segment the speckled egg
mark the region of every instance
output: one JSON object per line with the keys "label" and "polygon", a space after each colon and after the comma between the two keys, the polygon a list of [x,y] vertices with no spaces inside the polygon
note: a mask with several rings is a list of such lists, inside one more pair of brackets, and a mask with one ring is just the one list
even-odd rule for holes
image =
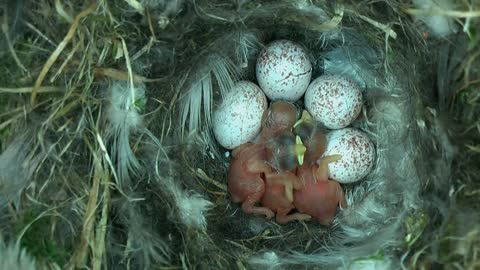
{"label": "speckled egg", "polygon": [[262,116],[267,107],[267,100],[265,95],[257,85],[248,81],[240,81],[234,85],[230,92],[226,94],[222,103],[214,112],[213,119],[213,130],[216,140],[224,147],[228,149],[233,149],[255,138],[260,133]]}
{"label": "speckled egg", "polygon": [[351,80],[345,77],[338,75],[323,75],[314,80],[309,86],[305,94],[305,108],[309,111],[313,118],[320,122],[328,128],[333,129],[338,129],[343,128],[351,124],[358,116],[362,107],[362,94],[358,86]]}
{"label": "speckled egg", "polygon": [[298,44],[288,40],[279,40],[268,44],[260,53],[256,65],[256,75],[258,83],[269,99],[274,100],[280,100],[295,101],[301,98],[305,92],[311,79],[312,67],[311,63],[304,48]]}
{"label": "speckled egg", "polygon": [[335,155],[339,154],[343,157],[339,160],[329,164],[329,177],[341,183],[350,183],[358,181],[365,177],[372,169],[375,159],[375,148],[372,142],[364,132],[351,128],[346,128],[344,129],[335,130],[327,134],[327,147],[323,156]]}

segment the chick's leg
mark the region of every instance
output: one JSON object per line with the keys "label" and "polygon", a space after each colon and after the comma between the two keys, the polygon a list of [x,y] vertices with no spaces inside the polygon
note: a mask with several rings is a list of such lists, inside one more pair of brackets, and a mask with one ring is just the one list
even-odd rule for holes
{"label": "chick's leg", "polygon": [[273,211],[265,207],[259,207],[254,205],[261,199],[262,193],[255,193],[250,195],[246,198],[242,204],[242,209],[245,213],[257,215],[264,215],[267,219],[271,219],[274,215]]}
{"label": "chick's leg", "polygon": [[306,214],[300,213],[296,213],[288,215],[287,215],[284,213],[277,213],[276,218],[277,223],[282,224],[284,224],[293,221],[306,221],[311,219],[311,216]]}
{"label": "chick's leg", "polygon": [[315,181],[323,181],[328,180],[328,164],[340,160],[342,156],[340,155],[330,155],[332,156],[327,156],[320,159],[318,168],[314,170],[314,177]]}
{"label": "chick's leg", "polygon": [[283,185],[285,188],[285,195],[289,202],[293,202],[293,197],[294,181],[292,181],[292,179],[297,177],[295,175],[288,172],[285,172],[281,173],[269,173],[265,175],[267,185]]}
{"label": "chick's leg", "polygon": [[255,159],[250,159],[249,161],[248,159],[246,166],[249,172],[254,173],[267,173],[271,171],[271,167],[263,160]]}

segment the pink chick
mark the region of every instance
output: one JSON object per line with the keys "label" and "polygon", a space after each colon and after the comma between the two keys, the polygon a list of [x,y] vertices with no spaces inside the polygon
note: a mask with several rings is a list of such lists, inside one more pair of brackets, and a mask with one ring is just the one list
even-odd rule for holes
{"label": "pink chick", "polygon": [[302,138],[307,150],[305,154],[305,163],[297,169],[297,175],[304,185],[301,189],[294,192],[294,204],[298,211],[315,217],[321,225],[329,225],[335,216],[337,207],[340,203],[341,207],[346,207],[346,202],[343,191],[339,183],[328,179],[328,164],[338,160],[342,157],[338,155],[327,156],[321,159],[318,165],[317,161],[325,151],[326,147],[326,139],[322,132],[317,131],[313,120],[308,112],[304,111],[301,118],[295,125],[295,133]]}
{"label": "pink chick", "polygon": [[265,162],[266,158],[266,148],[260,144],[246,143],[236,148],[232,153],[232,158],[228,174],[228,191],[230,192],[233,202],[238,203],[242,203],[241,207],[245,213],[257,215],[263,215],[269,219],[274,216],[274,212],[268,208],[257,206],[256,205],[261,199],[265,191],[265,183],[261,176],[271,172],[271,167]]}
{"label": "pink chick", "polygon": [[328,180],[328,163],[333,162],[340,158],[337,156],[329,156],[324,158],[320,161],[320,165],[314,164],[310,166],[305,165],[298,168],[297,173],[298,176],[305,184],[302,189],[294,191],[294,204],[298,211],[312,216],[316,218],[320,224],[329,226],[336,214],[336,210],[338,205],[346,208],[346,200],[342,189],[339,183],[334,181]]}
{"label": "pink chick", "polygon": [[261,140],[265,141],[271,138],[279,136],[282,132],[291,130],[297,119],[297,111],[296,107],[292,104],[288,102],[284,101],[274,101],[270,106],[264,113],[262,119],[262,123]]}
{"label": "pink chick", "polygon": [[283,224],[297,220],[308,220],[312,217],[308,214],[298,213],[288,214],[295,208],[292,202],[293,200],[293,189],[297,189],[302,188],[302,184],[294,173],[287,171],[283,172],[279,173],[274,172],[266,174],[266,183],[265,192],[261,200],[261,204],[276,213],[276,220],[279,224]]}

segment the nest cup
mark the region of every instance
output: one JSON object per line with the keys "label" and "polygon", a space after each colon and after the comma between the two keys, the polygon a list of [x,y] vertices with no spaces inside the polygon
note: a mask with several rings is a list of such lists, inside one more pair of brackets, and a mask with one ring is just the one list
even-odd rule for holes
{"label": "nest cup", "polygon": [[[274,40],[285,39],[300,43],[309,53],[313,68],[312,80],[323,74],[334,74],[346,76],[356,82],[362,90],[364,98],[364,107],[360,115],[351,126],[364,131],[375,144],[377,156],[373,170],[360,182],[343,185],[349,207],[340,210],[331,228],[322,227],[317,222],[295,223],[279,225],[272,221],[242,213],[239,204],[232,203],[227,193],[218,198],[208,196],[217,203],[207,218],[207,233],[212,239],[211,248],[222,251],[221,256],[231,256],[237,260],[255,267],[267,268],[275,266],[312,265],[331,268],[354,267],[355,261],[379,254],[383,254],[378,262],[386,267],[400,263],[391,251],[403,244],[404,220],[422,204],[419,195],[424,171],[418,158],[423,136],[413,123],[421,99],[414,90],[417,77],[411,68],[418,61],[401,48],[395,48],[395,55],[385,55],[385,41],[372,40],[372,35],[379,30],[356,23],[343,17],[342,26],[328,23],[334,21],[336,15],[327,7],[317,7],[309,12],[316,13],[318,21],[313,24],[297,22],[296,16],[305,16],[303,9],[289,10],[291,21],[276,17],[257,17],[253,14],[245,28],[226,31],[216,39],[211,40],[209,50],[205,52],[205,59],[223,58],[222,62],[232,64],[230,75],[233,81],[240,79],[256,82],[254,69],[256,57],[263,46]],[[203,131],[206,137],[198,152],[210,152],[212,159],[203,163],[188,163],[188,167],[199,168],[224,185],[230,157],[229,151],[221,147],[211,135],[211,125],[207,122]],[[230,89],[221,89],[222,84],[229,85],[220,79],[220,87],[214,88],[214,104],[220,104],[223,94]],[[304,109],[303,98],[294,104],[300,109]],[[238,59],[239,51],[246,57]],[[199,64],[193,61],[192,66]]]}
{"label": "nest cup", "polygon": [[[451,102],[454,87],[468,92],[463,83],[455,86],[453,68],[473,72],[474,61],[462,63],[468,41],[464,34],[455,45],[426,44],[428,36],[406,11],[404,4],[391,0],[361,4],[337,3],[333,1],[165,0],[53,1],[24,1],[9,1],[1,15],[10,28],[1,28],[6,41],[0,41],[0,53],[6,64],[0,67],[0,127],[0,251],[0,267],[11,269],[23,259],[24,269],[74,269],[373,269],[416,268],[424,258],[427,263],[445,260],[435,252],[449,232],[445,225],[454,191],[450,192],[450,170],[456,151],[439,116]],[[362,181],[343,185],[348,207],[339,210],[331,226],[325,227],[315,221],[278,224],[274,221],[243,213],[227,192],[227,174],[232,153],[216,142],[212,130],[213,112],[238,80],[256,82],[255,67],[259,52],[270,42],[282,39],[290,40],[305,47],[312,64],[312,80],[324,74],[342,75],[354,81],[362,91],[364,105],[360,115],[350,126],[363,131],[375,144],[376,158],[373,169]],[[450,217],[468,229],[478,228],[474,208]],[[473,128],[464,132],[472,148],[479,139]],[[427,45],[442,47],[434,58]],[[465,175],[479,175],[476,168],[465,170]],[[477,165],[473,153],[465,166]],[[294,104],[300,110],[305,108],[302,98]],[[473,115],[477,110],[472,109],[463,115]],[[472,51],[472,59],[478,58],[478,53]]]}

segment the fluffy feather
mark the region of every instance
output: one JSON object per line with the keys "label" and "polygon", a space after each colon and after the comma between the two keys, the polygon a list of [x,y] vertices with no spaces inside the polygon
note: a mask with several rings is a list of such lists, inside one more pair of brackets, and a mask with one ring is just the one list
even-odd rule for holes
{"label": "fluffy feather", "polygon": [[180,218],[185,225],[199,229],[205,230],[207,223],[205,215],[207,211],[213,207],[213,203],[209,201],[204,198],[199,194],[187,194],[178,192],[177,205],[179,209]]}
{"label": "fluffy feather", "polygon": [[[201,64],[195,66],[189,71],[184,79],[187,82],[187,86],[180,84],[183,89],[184,95],[181,102],[181,128],[188,127],[188,133],[203,129],[203,125],[209,125],[211,121],[211,116],[214,98],[222,96],[230,90],[234,83],[242,73],[246,73],[253,70],[252,60],[261,45],[256,32],[238,31],[226,34],[218,38],[204,53],[209,55],[200,57],[197,62]],[[232,46],[223,46],[227,43]]]}
{"label": "fluffy feather", "polygon": [[31,132],[25,131],[24,133],[14,139],[0,156],[0,191],[7,201],[12,202],[18,206],[22,190],[32,181],[32,177],[42,159],[45,157],[45,153],[39,149],[34,143],[34,137]]}
{"label": "fluffy feather", "polygon": [[7,243],[6,244],[3,240],[0,236],[0,269],[17,270],[33,270],[37,269],[35,261],[27,252],[25,249],[21,248],[19,244]]}
{"label": "fluffy feather", "polygon": [[131,146],[131,135],[142,127],[142,118],[140,114],[144,107],[146,101],[144,85],[136,85],[132,88],[128,83],[124,82],[115,81],[109,89],[109,97],[108,102],[107,117],[109,125],[106,134],[107,141],[111,143],[111,151],[116,167],[118,184],[121,187],[130,182],[130,178],[138,172],[141,166]]}
{"label": "fluffy feather", "polygon": [[[118,212],[120,213],[120,218],[122,222],[126,227],[127,231],[127,242],[123,251],[122,250],[122,255],[124,258],[123,262],[128,265],[133,258],[134,269],[151,269],[155,265],[159,264],[164,265],[169,262],[171,253],[168,245],[156,232],[156,228],[152,226],[153,222],[150,217],[145,216],[139,209],[142,200],[136,201],[129,201],[126,199],[122,199],[122,203],[119,204]],[[131,198],[135,197],[135,194],[128,194]]]}
{"label": "fluffy feather", "polygon": [[457,27],[454,23],[453,18],[449,17],[445,15],[440,15],[442,11],[448,11],[453,10],[454,6],[452,0],[414,0],[413,2],[416,7],[434,15],[418,16],[416,17],[422,21],[428,26],[435,36],[440,37],[444,37],[455,32]]}
{"label": "fluffy feather", "polygon": [[204,62],[202,66],[198,67],[199,70],[193,70],[192,73],[194,74],[195,78],[185,90],[185,96],[182,101],[181,122],[182,127],[188,126],[188,131],[193,132],[202,127],[203,122],[209,124],[211,119],[211,113],[213,102],[214,91],[213,84],[215,82],[219,85],[219,90],[222,95],[230,89],[234,82],[234,74],[235,66],[230,60],[217,54],[213,54]]}
{"label": "fluffy feather", "polygon": [[193,228],[202,231],[206,229],[207,224],[206,215],[209,210],[213,207],[213,203],[209,201],[199,194],[192,191],[184,190],[174,178],[164,171],[162,176],[157,172],[156,179],[162,186],[167,195],[171,199],[175,206],[173,216],[177,218],[182,223],[189,228]]}

